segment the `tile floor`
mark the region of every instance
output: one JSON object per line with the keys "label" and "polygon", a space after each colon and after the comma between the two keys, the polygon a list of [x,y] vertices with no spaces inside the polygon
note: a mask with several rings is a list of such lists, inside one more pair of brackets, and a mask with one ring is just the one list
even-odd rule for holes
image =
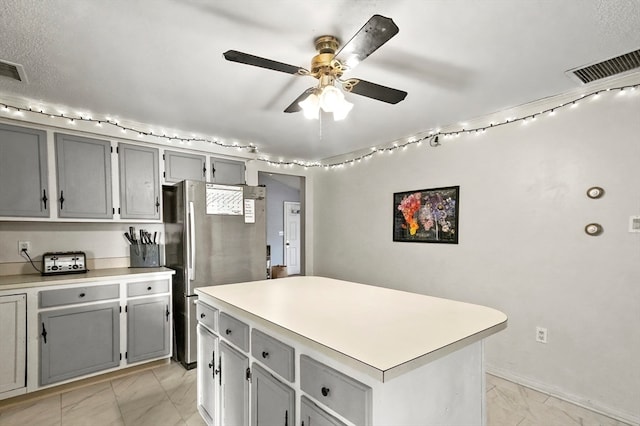
{"label": "tile floor", "polygon": [[[196,409],[196,370],[185,371],[179,364],[173,363],[138,373],[36,400],[2,408],[0,404],[0,426],[131,426],[153,426],[176,425],[189,426],[204,425]],[[592,426],[625,426],[625,424],[511,382],[487,374],[488,426]]]}

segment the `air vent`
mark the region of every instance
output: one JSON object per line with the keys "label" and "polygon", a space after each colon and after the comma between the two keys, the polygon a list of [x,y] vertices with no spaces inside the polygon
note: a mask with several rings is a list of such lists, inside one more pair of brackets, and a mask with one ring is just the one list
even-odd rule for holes
{"label": "air vent", "polygon": [[601,79],[618,75],[640,68],[640,49],[600,62],[567,71],[568,75],[582,83],[585,84]]}
{"label": "air vent", "polygon": [[21,65],[2,60],[0,60],[0,76],[9,78],[18,81],[22,82],[26,82],[26,78],[23,67]]}

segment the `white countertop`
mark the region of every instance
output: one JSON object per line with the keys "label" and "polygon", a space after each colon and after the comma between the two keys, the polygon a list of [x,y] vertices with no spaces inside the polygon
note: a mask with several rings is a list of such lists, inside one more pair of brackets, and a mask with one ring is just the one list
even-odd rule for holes
{"label": "white countertop", "polygon": [[39,274],[31,274],[0,276],[0,290],[7,290],[34,287],[52,285],[70,284],[88,282],[111,281],[121,279],[130,279],[137,276],[142,277],[146,275],[152,278],[156,275],[164,275],[168,274],[172,275],[176,272],[171,269],[163,267],[147,268],[111,268],[92,270],[85,273],[70,274],[47,276],[43,276]]}
{"label": "white countertop", "polygon": [[493,334],[506,327],[507,318],[504,313],[487,307],[390,289],[319,277],[290,277],[286,278],[198,288],[195,292],[205,299],[209,296],[296,335],[327,348],[341,358],[346,357],[364,365],[363,371],[382,381],[389,379]]}

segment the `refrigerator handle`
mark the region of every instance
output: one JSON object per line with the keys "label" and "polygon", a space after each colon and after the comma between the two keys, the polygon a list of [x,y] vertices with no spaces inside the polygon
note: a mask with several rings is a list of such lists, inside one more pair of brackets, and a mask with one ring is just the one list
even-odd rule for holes
{"label": "refrigerator handle", "polygon": [[196,238],[195,227],[195,213],[194,204],[191,200],[189,203],[189,249],[190,253],[189,262],[188,269],[189,267],[189,278],[191,281],[195,280],[195,265],[196,247],[195,236]]}

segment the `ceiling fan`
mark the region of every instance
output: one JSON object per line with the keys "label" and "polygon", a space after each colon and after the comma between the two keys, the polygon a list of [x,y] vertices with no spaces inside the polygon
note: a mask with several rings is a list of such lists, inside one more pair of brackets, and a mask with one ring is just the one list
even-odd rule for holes
{"label": "ceiling fan", "polygon": [[307,118],[319,118],[320,109],[326,112],[332,112],[335,120],[343,120],[354,105],[344,99],[344,91],[392,104],[396,104],[407,97],[406,92],[356,78],[342,79],[344,73],[351,70],[399,32],[398,28],[392,19],[379,15],[373,15],[361,29],[341,48],[336,37],[329,35],[318,37],[315,41],[316,55],[311,59],[311,70],[233,50],[224,53],[225,59],[231,61],[301,76],[312,76],[318,80],[318,84],[306,90],[291,103],[283,112],[288,113],[298,112],[302,110]]}

